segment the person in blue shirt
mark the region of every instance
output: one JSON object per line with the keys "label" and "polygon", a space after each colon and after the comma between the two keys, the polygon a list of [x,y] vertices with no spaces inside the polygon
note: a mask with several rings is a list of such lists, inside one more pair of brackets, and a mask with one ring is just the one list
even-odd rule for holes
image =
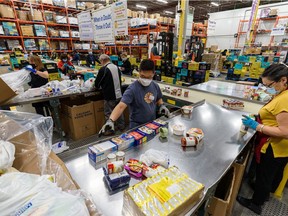
{"label": "person in blue shirt", "polygon": [[73,52],[73,57],[72,62],[78,63],[80,61],[80,57],[79,53],[75,50]]}
{"label": "person in blue shirt", "polygon": [[106,123],[103,126],[99,133],[99,135],[105,134],[108,131],[114,131],[114,123],[121,115],[127,107],[129,107],[130,115],[129,117],[130,121],[130,129],[134,128],[145,123],[150,122],[156,119],[156,110],[158,106],[159,112],[169,117],[170,112],[164,104],[162,98],[162,93],[158,84],[152,80],[155,74],[155,66],[153,60],[146,59],[141,62],[140,66],[139,79],[130,85],[124,93],[120,102],[114,109]]}
{"label": "person in blue shirt", "polygon": [[92,50],[90,50],[92,49],[88,50],[88,55],[86,57],[86,66],[89,67],[94,67],[96,63],[96,62],[101,65],[101,63],[96,55],[94,55]]}

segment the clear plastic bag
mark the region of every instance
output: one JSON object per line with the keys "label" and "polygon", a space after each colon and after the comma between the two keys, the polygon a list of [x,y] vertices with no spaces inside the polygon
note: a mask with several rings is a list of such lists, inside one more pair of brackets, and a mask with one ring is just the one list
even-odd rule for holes
{"label": "clear plastic bag", "polygon": [[14,156],[15,152],[15,146],[11,143],[7,141],[0,140],[0,174],[2,169],[4,171],[6,170],[11,167],[12,167],[13,162],[15,158]]}
{"label": "clear plastic bag", "polygon": [[29,71],[25,69],[23,69],[16,71],[7,73],[0,75],[0,77],[13,91],[17,91],[17,89],[19,89],[26,83],[27,83],[31,81],[30,71]]}

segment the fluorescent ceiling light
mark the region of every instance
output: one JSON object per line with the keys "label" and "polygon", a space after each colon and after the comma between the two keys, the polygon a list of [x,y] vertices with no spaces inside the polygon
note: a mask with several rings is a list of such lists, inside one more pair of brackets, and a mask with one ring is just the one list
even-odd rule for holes
{"label": "fluorescent ceiling light", "polygon": [[174,12],[168,11],[164,11],[165,13],[170,14],[174,14]]}
{"label": "fluorescent ceiling light", "polygon": [[136,4],[136,7],[144,9],[147,9],[147,7],[143,5]]}
{"label": "fluorescent ceiling light", "polygon": [[167,4],[169,2],[165,0],[157,0],[157,2],[159,2]]}
{"label": "fluorescent ceiling light", "polygon": [[213,2],[211,2],[211,5],[218,7],[219,5],[219,3]]}

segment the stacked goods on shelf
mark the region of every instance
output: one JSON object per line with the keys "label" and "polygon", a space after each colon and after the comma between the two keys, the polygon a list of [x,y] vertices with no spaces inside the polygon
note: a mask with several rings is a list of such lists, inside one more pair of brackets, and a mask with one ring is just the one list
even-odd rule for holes
{"label": "stacked goods on shelf", "polygon": [[49,45],[47,40],[43,39],[39,39],[38,42],[39,46],[39,50],[43,51],[44,50],[49,50]]}
{"label": "stacked goods on shelf", "polygon": [[13,22],[2,22],[2,26],[4,31],[4,34],[8,36],[18,36],[19,34],[17,30],[16,24]]}
{"label": "stacked goods on shelf", "polygon": [[32,12],[28,14],[29,20],[34,21],[38,21],[42,22],[43,21],[42,12],[39,10],[35,9],[34,8]]}
{"label": "stacked goods on shelf", "polygon": [[33,27],[32,25],[21,25],[21,29],[23,37],[24,36],[34,36]]}
{"label": "stacked goods on shelf", "polygon": [[67,50],[68,49],[68,45],[67,42],[64,41],[60,41],[59,44],[60,50]]}
{"label": "stacked goods on shelf", "polygon": [[13,18],[14,20],[15,16],[13,10],[10,6],[1,4],[0,7],[0,12],[1,18]]}
{"label": "stacked goods on shelf", "polygon": [[36,36],[41,37],[46,37],[47,36],[45,26],[43,25],[34,24],[34,27]]}
{"label": "stacked goods on shelf", "polygon": [[24,39],[24,45],[25,49],[30,51],[33,50],[37,50],[37,46],[35,40],[36,39]]}

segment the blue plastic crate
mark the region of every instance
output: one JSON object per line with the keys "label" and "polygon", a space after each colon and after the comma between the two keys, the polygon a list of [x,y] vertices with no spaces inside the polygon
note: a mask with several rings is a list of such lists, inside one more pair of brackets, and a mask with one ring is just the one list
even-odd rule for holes
{"label": "blue plastic crate", "polygon": [[269,62],[261,62],[261,68],[266,68],[270,66],[272,64]]}
{"label": "blue plastic crate", "polygon": [[87,72],[83,74],[84,81],[86,81],[91,78],[94,78],[94,74],[89,72]]}
{"label": "blue plastic crate", "polygon": [[233,55],[231,55],[227,57],[227,60],[229,61],[233,61],[238,58],[236,57],[238,56]]}
{"label": "blue plastic crate", "polygon": [[123,64],[123,62],[122,61],[118,61],[118,66],[122,66]]}
{"label": "blue plastic crate", "polygon": [[247,56],[239,56],[238,59],[239,62],[249,62],[249,57]]}
{"label": "blue plastic crate", "polygon": [[110,56],[111,61],[118,61],[118,56],[117,56],[111,55],[113,56]]}
{"label": "blue plastic crate", "polygon": [[234,69],[242,69],[243,67],[244,66],[240,63],[236,63],[234,67]]}
{"label": "blue plastic crate", "polygon": [[178,63],[178,67],[181,68],[182,68],[182,65],[183,61],[179,61]]}

